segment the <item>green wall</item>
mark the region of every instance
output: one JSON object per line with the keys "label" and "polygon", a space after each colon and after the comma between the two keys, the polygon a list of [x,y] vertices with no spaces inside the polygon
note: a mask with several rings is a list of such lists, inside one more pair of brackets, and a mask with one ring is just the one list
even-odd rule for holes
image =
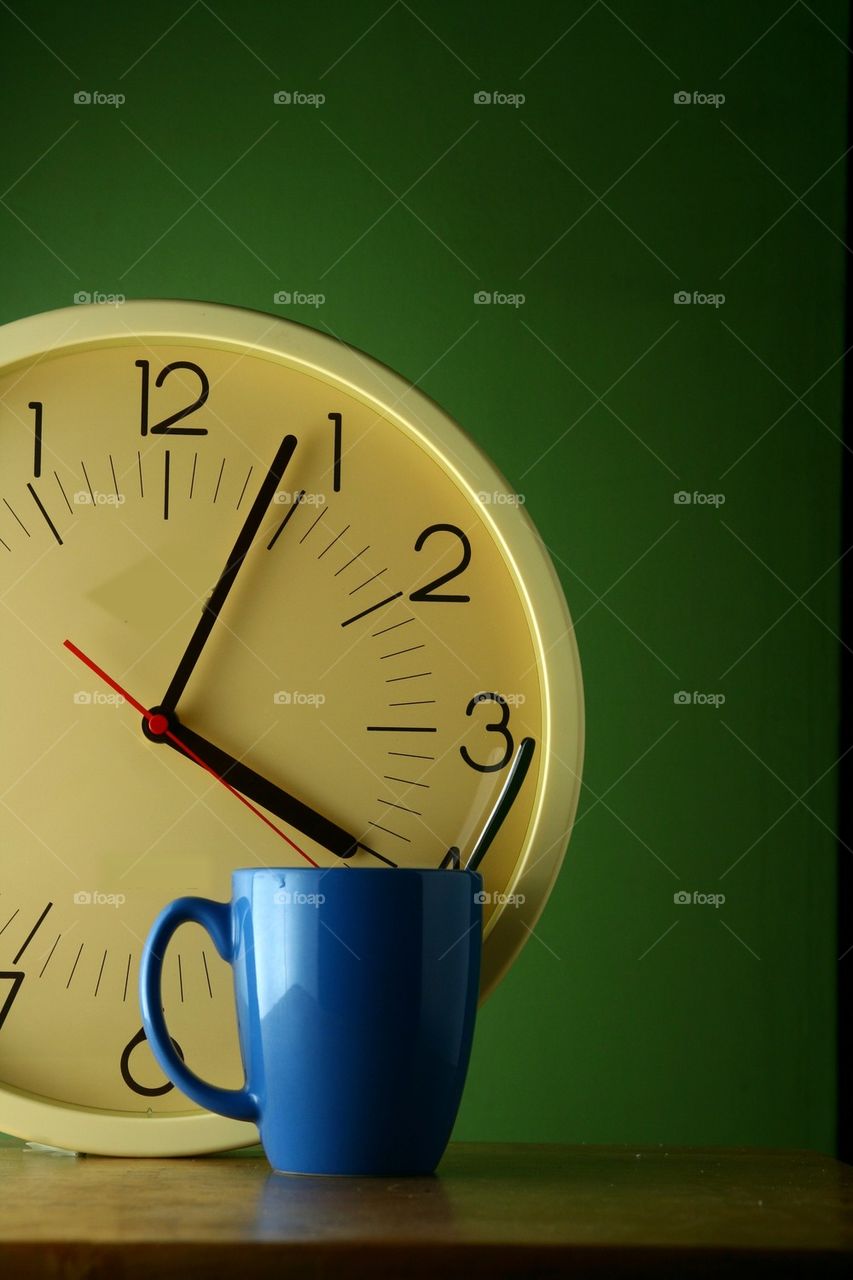
{"label": "green wall", "polygon": [[[46,5],[0,8],[2,147],[0,225],[0,321],[71,304],[76,291],[211,299],[281,313],[331,331],[417,381],[484,445],[521,493],[552,551],[574,614],[586,681],[588,744],[583,805],[565,866],[536,936],[483,1013],[457,1138],[833,1146],[835,926],[834,896],[840,372],[843,281],[846,7],[842,2],[571,0],[565,3],[244,3]],[[275,291],[325,294],[322,307],[274,305]],[[123,106],[74,104],[78,90],[126,95]],[[475,290],[525,295],[521,305],[474,305]],[[326,95],[322,106],[273,103],[275,90]],[[724,905],[675,904],[677,891],[725,895]],[[723,304],[674,304],[677,290],[725,296]],[[523,104],[475,103],[477,91],[526,95]],[[725,697],[723,705],[673,702],[678,690]],[[673,502],[680,491],[725,496],[724,504]],[[726,101],[675,103],[674,93],[696,91]]]}

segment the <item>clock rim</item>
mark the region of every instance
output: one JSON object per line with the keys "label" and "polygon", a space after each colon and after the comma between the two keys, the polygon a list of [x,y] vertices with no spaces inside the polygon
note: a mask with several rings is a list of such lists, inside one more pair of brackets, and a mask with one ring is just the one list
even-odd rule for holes
{"label": "clock rim", "polygon": [[[488,997],[519,955],[543,911],[564,858],[578,807],[585,738],[583,685],[579,655],[568,605],[546,546],[523,506],[512,502],[481,504],[476,495],[483,490],[509,498],[516,494],[487,454],[443,408],[401,375],[359,349],[329,334],[281,316],[221,303],[175,299],[139,299],[117,305],[83,304],[32,315],[0,326],[0,375],[50,354],[110,345],[131,345],[143,338],[246,352],[282,363],[334,384],[400,427],[454,480],[498,544],[520,596],[535,653],[542,700],[543,734],[537,791],[523,847],[506,895],[524,893],[524,904],[495,912],[484,937],[480,1002]],[[250,1145],[258,1141],[256,1126],[205,1112],[143,1118],[29,1095],[0,1083],[3,1125],[9,1132],[32,1141],[105,1155],[187,1155]],[[534,841],[546,849],[534,864],[529,861]],[[573,707],[574,716],[559,717],[560,705]]]}

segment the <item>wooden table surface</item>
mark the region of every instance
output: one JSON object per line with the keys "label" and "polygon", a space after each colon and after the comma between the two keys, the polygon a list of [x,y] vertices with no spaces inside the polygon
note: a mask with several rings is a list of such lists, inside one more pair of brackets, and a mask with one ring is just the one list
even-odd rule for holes
{"label": "wooden table surface", "polygon": [[32,1149],[13,1139],[0,1139],[0,1276],[118,1280],[156,1275],[164,1280],[219,1276],[243,1280],[264,1276],[390,1280],[467,1277],[650,1276],[853,1276],[853,1169],[818,1153],[778,1150],[453,1144],[434,1179],[304,1178],[272,1174],[259,1148],[216,1156],[169,1159],[78,1157]]}

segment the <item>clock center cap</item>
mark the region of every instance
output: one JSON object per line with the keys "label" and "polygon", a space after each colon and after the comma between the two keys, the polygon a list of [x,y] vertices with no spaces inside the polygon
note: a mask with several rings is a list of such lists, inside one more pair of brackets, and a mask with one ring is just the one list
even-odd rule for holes
{"label": "clock center cap", "polygon": [[171,717],[158,708],[154,708],[143,718],[142,726],[145,736],[154,741],[162,741],[173,727]]}

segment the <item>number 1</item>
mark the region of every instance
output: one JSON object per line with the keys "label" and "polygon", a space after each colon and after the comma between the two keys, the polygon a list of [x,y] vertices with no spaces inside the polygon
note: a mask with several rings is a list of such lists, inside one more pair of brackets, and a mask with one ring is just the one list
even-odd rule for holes
{"label": "number 1", "polygon": [[28,406],[34,413],[35,420],[34,425],[35,440],[34,447],[34,477],[38,479],[41,475],[42,449],[42,438],[43,402],[30,402]]}
{"label": "number 1", "polygon": [[327,418],[334,423],[334,451],[333,474],[333,492],[341,492],[341,459],[342,437],[342,415],[338,413],[329,413]]}

